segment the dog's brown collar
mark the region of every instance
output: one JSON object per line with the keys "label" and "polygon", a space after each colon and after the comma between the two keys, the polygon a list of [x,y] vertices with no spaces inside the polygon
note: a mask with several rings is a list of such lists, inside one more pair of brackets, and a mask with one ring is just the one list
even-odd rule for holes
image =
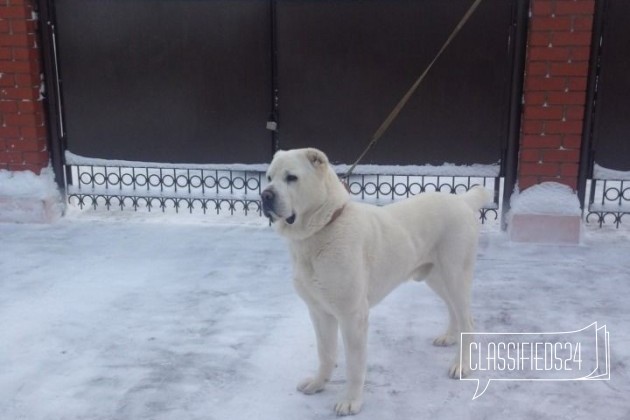
{"label": "dog's brown collar", "polygon": [[333,223],[342,213],[345,208],[345,203],[344,205],[336,210],[335,211],[332,215],[331,219],[329,220],[325,226],[326,227]]}

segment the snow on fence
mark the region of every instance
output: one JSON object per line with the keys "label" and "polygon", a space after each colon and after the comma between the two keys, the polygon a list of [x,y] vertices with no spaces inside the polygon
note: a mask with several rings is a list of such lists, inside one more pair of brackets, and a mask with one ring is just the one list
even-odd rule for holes
{"label": "snow on fence", "polygon": [[[160,211],[165,212],[196,211],[234,214],[236,213],[263,215],[259,197],[266,184],[266,164],[252,165],[237,164],[227,165],[211,165],[161,164],[84,158],[66,151],[67,174],[66,189],[69,203],[80,208]],[[425,192],[434,191],[461,193],[478,184],[494,191],[495,202],[480,212],[482,222],[499,219],[501,183],[498,164],[462,166],[453,165],[433,166],[381,166],[369,165],[359,166],[347,181],[351,194],[358,199],[380,205]],[[334,168],[341,177],[347,168],[344,164]]]}

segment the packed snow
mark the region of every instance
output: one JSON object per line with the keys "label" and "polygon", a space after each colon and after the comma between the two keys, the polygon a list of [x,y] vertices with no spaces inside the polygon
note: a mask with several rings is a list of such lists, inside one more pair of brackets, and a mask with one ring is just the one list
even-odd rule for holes
{"label": "packed snow", "polygon": [[64,208],[62,198],[54,178],[53,170],[49,167],[42,170],[39,176],[30,171],[12,171],[0,170],[0,222],[41,222],[54,220],[61,216]]}
{"label": "packed snow", "polygon": [[136,161],[105,159],[87,157],[75,154],[69,151],[65,151],[65,160],[67,165],[80,166],[94,166],[107,167],[136,168],[167,169],[174,169],[183,170],[187,169],[210,170],[256,171],[265,172],[269,166],[267,163],[253,164],[244,164],[240,163],[226,164],[194,164],[145,162]]}
{"label": "packed snow", "polygon": [[[305,397],[294,389],[299,380],[312,373],[316,363],[315,341],[306,308],[292,289],[290,263],[286,245],[261,217],[176,216],[122,212],[79,212],[71,208],[66,217],[51,225],[0,224],[0,419],[122,419],[228,419],[330,419],[345,382],[343,356],[328,388],[320,394]],[[588,229],[582,246],[569,247],[510,244],[502,231],[482,230],[472,306],[478,332],[512,332],[573,331],[596,321],[610,331],[611,381],[525,382],[492,382],[484,395],[472,401],[476,383],[449,379],[446,372],[456,349],[432,347],[432,339],[443,332],[448,315],[445,306],[423,283],[404,284],[371,312],[365,406],[356,419],[559,419],[629,419],[630,366],[630,234],[627,229]]]}
{"label": "packed snow", "polygon": [[[79,211],[71,206],[66,217],[50,225],[0,224],[0,419],[281,419],[334,418],[332,407],[344,388],[344,358],[327,389],[321,394],[306,397],[294,389],[298,381],[312,372],[317,362],[314,338],[306,308],[293,291],[287,246],[260,217],[181,215],[135,212]],[[443,303],[423,284],[410,283],[397,290],[372,312],[365,408],[356,418],[371,419],[396,418],[594,418],[626,419],[630,413],[625,398],[630,390],[627,368],[630,356],[629,308],[624,297],[630,293],[630,231],[590,228],[581,247],[514,245],[492,225],[482,229],[473,305],[478,332],[531,332],[576,330],[597,321],[611,333],[611,381],[555,382],[492,382],[484,395],[474,400],[475,382],[452,380],[445,374],[456,349],[432,347],[432,339],[443,331],[447,316]],[[40,177],[28,172],[0,172],[0,196],[45,199],[59,195],[49,168]],[[512,201],[512,207],[539,212],[575,211],[576,196],[561,185],[544,185],[524,191]]]}
{"label": "packed snow", "polygon": [[580,203],[576,193],[568,186],[555,182],[545,182],[528,188],[520,192],[516,191],[512,196],[510,202],[510,206],[512,214],[543,214],[580,216],[581,212]]}
{"label": "packed snow", "polygon": [[0,170],[0,196],[23,197],[42,199],[46,199],[53,196],[60,196],[56,185],[52,168],[48,167],[43,169],[39,175],[29,171],[14,171]]}
{"label": "packed snow", "polygon": [[608,180],[630,180],[630,171],[622,171],[610,169],[602,166],[595,163],[593,171],[593,178],[597,179]]}
{"label": "packed snow", "polygon": [[[357,166],[354,171],[355,174],[377,174],[421,176],[463,176],[486,177],[499,177],[500,167],[499,163],[487,164],[458,165],[450,163],[445,163],[441,165],[372,165],[366,164]],[[266,172],[269,165],[265,163],[255,164],[185,164],[163,163],[116,160],[110,160],[86,157],[66,151],[65,156],[67,165],[133,168],[218,170],[247,171],[255,171]],[[338,175],[345,174],[351,166],[346,164],[337,164],[332,166]]]}

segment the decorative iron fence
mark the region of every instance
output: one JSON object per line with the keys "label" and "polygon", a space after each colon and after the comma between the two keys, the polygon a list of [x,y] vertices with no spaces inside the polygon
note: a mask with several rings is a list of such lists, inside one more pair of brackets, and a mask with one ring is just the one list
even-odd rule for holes
{"label": "decorative iron fence", "polygon": [[489,220],[499,220],[500,177],[478,176],[416,175],[366,174],[352,174],[347,182],[351,195],[361,200],[381,205],[427,192],[446,192],[457,194],[465,192],[477,184],[494,191],[494,200],[492,205],[480,210],[480,218],[483,224]]}
{"label": "decorative iron fence", "polygon": [[163,212],[171,208],[176,212],[187,210],[191,213],[199,209],[205,214],[209,212],[221,213],[226,212],[233,214],[238,211],[247,214],[251,212],[262,214],[262,209],[259,197],[263,184],[264,172],[259,170],[220,169],[184,169],[157,167],[137,167],[80,165],[69,167],[72,183],[67,185],[68,203],[77,205],[81,210],[85,207],[97,208],[103,205],[108,211],[112,208],[137,210],[143,208],[149,211],[157,208]]}
{"label": "decorative iron fence", "polygon": [[[187,165],[157,165],[137,166],[131,162],[88,160],[68,154],[71,163],[67,165],[66,188],[68,203],[82,209],[130,210],[167,211],[209,214],[251,214],[262,216],[260,194],[267,184],[265,173],[268,165],[228,165],[195,167]],[[448,175],[450,168],[431,167],[405,173],[404,168],[371,166],[361,167],[346,181],[351,195],[357,200],[383,205],[419,194],[435,191],[457,194],[467,191],[475,185],[480,185],[494,192],[494,203],[480,210],[480,220],[484,223],[499,220],[502,191],[502,178],[498,176],[498,166],[489,165],[467,172],[457,167],[451,172],[462,174]],[[590,180],[589,195],[585,204],[585,221],[600,226],[613,225],[618,229],[630,212],[630,179],[603,177]],[[341,178],[344,174],[346,167],[338,166],[336,170]]]}
{"label": "decorative iron fence", "polygon": [[[66,189],[68,203],[82,209],[133,210],[162,211],[181,211],[223,214],[263,214],[259,196],[266,184],[266,165],[226,165],[222,168],[205,167],[199,168],[188,167],[180,168],[161,165],[143,167],[111,164],[79,163],[67,166]],[[426,192],[435,191],[454,193],[463,193],[478,184],[494,191],[494,203],[480,211],[481,222],[499,219],[500,177],[491,175],[429,175],[364,173],[352,174],[347,181],[350,193],[357,199],[381,205]]]}
{"label": "decorative iron fence", "polygon": [[588,199],[586,216],[585,219],[587,223],[593,222],[598,224],[600,228],[607,224],[613,224],[617,229],[621,225],[623,217],[630,213],[630,180],[616,179],[592,179],[590,182],[590,194]]}

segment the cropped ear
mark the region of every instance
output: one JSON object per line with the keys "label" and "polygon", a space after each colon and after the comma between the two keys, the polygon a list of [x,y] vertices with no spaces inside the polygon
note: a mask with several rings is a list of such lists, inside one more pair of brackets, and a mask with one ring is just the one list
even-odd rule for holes
{"label": "cropped ear", "polygon": [[307,157],[313,166],[318,167],[328,164],[328,159],[326,155],[321,151],[317,149],[312,148],[308,148],[306,151]]}

